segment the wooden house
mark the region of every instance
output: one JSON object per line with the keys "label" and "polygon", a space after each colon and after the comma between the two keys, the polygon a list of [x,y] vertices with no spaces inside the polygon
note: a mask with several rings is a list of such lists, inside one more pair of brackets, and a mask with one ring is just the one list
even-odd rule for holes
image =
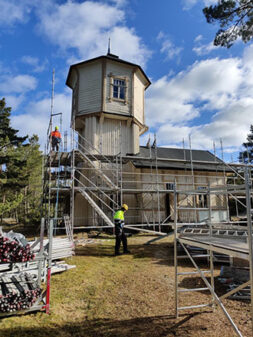
{"label": "wooden house", "polygon": [[[182,197],[181,203],[182,209],[179,213],[179,222],[195,222],[205,220],[208,216],[207,196],[201,191],[216,184],[226,184],[226,172],[222,161],[208,151],[157,147],[140,146],[139,137],[148,130],[145,121],[144,101],[145,91],[151,83],[148,77],[140,66],[123,60],[117,56],[109,54],[92,59],[70,66],[66,83],[72,90],[72,126],[78,133],[78,148],[83,159],[78,162],[75,174],[77,188],[74,197],[74,220],[76,226],[94,226],[104,224],[103,212],[110,218],[116,206],[124,202],[128,204],[127,222],[134,225],[143,224],[150,226],[169,222],[173,220],[174,199],[173,194],[174,186],[182,190],[199,190],[200,192],[187,197]],[[211,196],[212,217],[220,221],[226,220],[229,216],[226,195]]]}

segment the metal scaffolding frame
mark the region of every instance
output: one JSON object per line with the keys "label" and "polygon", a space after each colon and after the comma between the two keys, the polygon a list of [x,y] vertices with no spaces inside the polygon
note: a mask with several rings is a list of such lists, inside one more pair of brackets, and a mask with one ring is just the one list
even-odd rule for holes
{"label": "metal scaffolding frame", "polygon": [[[197,308],[212,307],[216,304],[220,307],[238,336],[243,336],[223,304],[222,300],[242,289],[250,285],[251,287],[251,318],[253,323],[253,260],[252,233],[252,215],[251,208],[253,194],[251,172],[251,168],[244,165],[242,167],[244,171],[243,183],[236,185],[210,186],[201,192],[207,196],[208,200],[208,219],[201,223],[198,222],[190,224],[180,223],[177,216],[180,209],[179,196],[195,195],[200,192],[198,190],[180,190],[175,183],[174,190],[174,205],[175,209],[174,228],[174,256],[175,278],[175,314],[177,318],[179,311],[185,310],[189,310]],[[234,257],[237,257],[249,261],[250,276],[250,280],[220,297],[215,292],[213,268],[213,254],[216,252],[224,254]],[[246,202],[244,205],[246,211],[247,221],[246,219],[247,229],[241,226],[242,222],[235,222],[231,231],[227,230],[219,231],[219,228],[229,228],[233,222],[226,223],[213,221],[212,214],[212,199],[214,195],[225,195],[229,194],[235,198],[244,195]],[[209,290],[212,296],[212,300],[208,303],[188,306],[179,306],[179,296],[189,292],[199,292],[197,291]],[[202,278],[205,288],[179,289],[179,278],[187,275],[197,275]],[[178,272],[178,265],[181,258],[190,260],[194,268],[193,272]],[[197,263],[198,257],[207,257],[210,263],[208,270],[201,270]],[[191,249],[192,247],[205,249],[207,253],[200,256],[197,254],[193,255]],[[185,255],[181,257],[178,253],[178,247],[179,243],[183,248]],[[247,230],[247,235],[242,235],[242,229]],[[211,282],[207,281],[206,274],[209,274]],[[252,325],[252,337],[253,335],[253,324]],[[191,210],[194,211],[194,206]]]}
{"label": "metal scaffolding frame", "polygon": [[[119,206],[123,199],[130,195],[135,196],[136,200],[136,206],[129,209],[139,213],[132,219],[128,212],[126,219],[132,227],[161,232],[165,226],[171,225],[174,212],[170,205],[170,216],[161,215],[166,211],[161,201],[168,192],[172,197],[173,191],[173,185],[176,181],[177,186],[181,185],[188,189],[193,189],[213,185],[219,178],[225,182],[226,178],[225,167],[232,172],[236,172],[236,168],[230,167],[226,163],[216,162],[197,161],[192,159],[192,151],[190,145],[190,162],[185,159],[179,160],[163,158],[158,158],[156,146],[150,152],[150,157],[128,156],[122,156],[121,152],[116,155],[104,155],[79,133],[75,129],[75,120],[73,119],[71,126],[71,149],[67,152],[52,152],[49,144],[49,150],[45,162],[46,172],[44,182],[44,191],[47,204],[47,219],[54,213],[54,218],[60,221],[64,218],[64,214],[59,215],[58,204],[60,204],[61,196],[69,196],[69,214],[73,229],[98,228],[113,227],[112,214]],[[88,224],[83,225],[83,219],[75,216],[75,197],[77,193],[83,196],[91,206],[95,213],[88,220]],[[177,162],[188,164],[188,169],[179,174],[169,173],[159,173],[157,161],[170,163]],[[135,173],[127,171],[124,166],[130,161],[144,161],[149,163],[150,171],[146,168],[144,173],[137,169]],[[193,169],[195,164],[201,165],[205,170],[205,165],[212,164],[214,168],[213,175],[200,174]],[[196,195],[190,200],[196,207]],[[228,202],[225,206],[220,207],[228,212]],[[195,222],[197,219],[197,210],[195,206]],[[52,118],[55,114],[51,114],[50,124],[52,127]],[[198,178],[206,181],[198,183]],[[55,203],[50,202],[54,197]],[[166,187],[171,184],[170,190]],[[203,211],[202,207],[199,211]]]}

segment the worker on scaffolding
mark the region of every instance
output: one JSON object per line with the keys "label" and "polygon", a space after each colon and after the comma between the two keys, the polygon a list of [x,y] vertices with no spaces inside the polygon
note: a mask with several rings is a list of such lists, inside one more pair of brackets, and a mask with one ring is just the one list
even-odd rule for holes
{"label": "worker on scaffolding", "polygon": [[51,132],[51,136],[50,134],[51,140],[52,150],[55,151],[59,151],[59,145],[61,142],[61,133],[59,131],[59,127],[57,126],[55,126],[55,130]]}
{"label": "worker on scaffolding", "polygon": [[115,248],[115,255],[121,255],[120,251],[121,240],[123,244],[123,253],[125,254],[129,254],[130,252],[127,247],[127,238],[124,232],[124,224],[125,226],[124,219],[124,213],[128,210],[128,206],[125,204],[124,203],[121,207],[121,209],[117,210],[114,215],[115,233],[116,237]]}

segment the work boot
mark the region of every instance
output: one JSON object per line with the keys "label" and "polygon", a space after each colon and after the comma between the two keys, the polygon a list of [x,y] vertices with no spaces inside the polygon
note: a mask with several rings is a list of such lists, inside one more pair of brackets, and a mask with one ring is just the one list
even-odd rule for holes
{"label": "work boot", "polygon": [[130,254],[132,253],[128,250],[127,250],[122,253],[124,254]]}
{"label": "work boot", "polygon": [[123,254],[119,252],[115,252],[115,254],[113,255],[118,256]]}

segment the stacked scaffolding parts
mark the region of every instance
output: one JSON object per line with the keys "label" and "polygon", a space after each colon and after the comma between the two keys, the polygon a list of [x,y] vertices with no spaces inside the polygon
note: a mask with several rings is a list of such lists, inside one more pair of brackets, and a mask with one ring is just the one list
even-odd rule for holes
{"label": "stacked scaffolding parts", "polygon": [[[53,223],[49,224],[48,239],[49,244],[48,249],[44,249],[43,243],[45,222],[42,218],[41,225],[41,234],[39,239],[34,242],[31,246],[26,245],[23,250],[18,246],[18,259],[12,257],[12,251],[10,247],[17,246],[18,241],[18,237],[14,235],[10,245],[2,245],[2,253],[6,252],[7,262],[6,259],[2,259],[0,266],[0,317],[45,310],[49,313],[50,283],[50,268],[52,257],[52,251],[50,248],[52,240]],[[43,266],[46,266],[47,272],[47,289],[43,292],[41,287]],[[32,263],[37,272],[35,273],[31,272],[28,260],[31,258],[33,259]],[[29,254],[38,244],[40,248],[37,254]],[[7,265],[9,269],[5,269]]]}

